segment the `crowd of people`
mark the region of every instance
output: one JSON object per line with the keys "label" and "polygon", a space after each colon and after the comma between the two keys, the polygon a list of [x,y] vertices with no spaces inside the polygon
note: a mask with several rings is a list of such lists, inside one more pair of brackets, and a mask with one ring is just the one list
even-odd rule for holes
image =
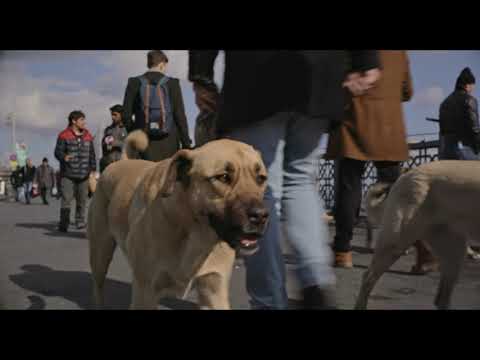
{"label": "crowd of people", "polygon": [[[227,138],[243,141],[259,150],[269,171],[269,185],[264,199],[270,210],[270,220],[259,251],[246,259],[246,286],[252,309],[288,309],[285,266],[281,247],[283,237],[288,241],[298,261],[297,274],[302,287],[303,307],[314,309],[335,308],[335,274],[332,267],[352,268],[354,263],[351,247],[354,225],[359,213],[361,198],[361,178],[367,161],[374,161],[380,182],[394,183],[401,174],[401,164],[408,159],[408,149],[402,102],[409,101],[414,95],[407,51],[366,50],[362,51],[226,51],[224,82],[221,92],[214,81],[214,63],[219,50],[191,50],[189,54],[189,79],[192,83],[200,113],[196,123],[195,140],[197,146],[214,139]],[[129,132],[138,129],[144,130],[150,138],[149,148],[140,156],[145,160],[160,161],[170,157],[179,150],[192,147],[179,80],[165,75],[169,60],[163,51],[153,50],[147,54],[147,73],[128,79],[123,104],[110,107],[112,123],[103,134],[100,173],[121,157],[123,143]],[[57,185],[61,192],[60,231],[68,231],[71,202],[76,199],[76,227],[85,228],[85,211],[89,188],[89,181],[96,171],[96,158],[92,134],[86,129],[86,115],[80,111],[73,111],[68,118],[68,127],[59,134],[54,155],[60,163],[60,179],[56,180],[46,158],[37,170],[30,162],[12,176],[16,188],[30,194],[33,183],[38,183],[44,203],[48,203],[45,194]],[[440,106],[440,159],[479,160],[480,144],[480,128],[477,102],[473,95],[475,77],[468,67],[460,73],[453,92]],[[327,223],[321,220],[325,211],[316,186],[316,165],[323,154],[320,144],[326,134],[329,138],[326,158],[336,160],[335,236],[332,251]],[[419,241],[416,271],[431,272],[435,260]]]}
{"label": "crowd of people", "polygon": [[59,173],[56,173],[50,165],[47,158],[43,158],[41,166],[35,167],[32,162],[32,161],[29,157],[26,161],[25,167],[19,166],[11,172],[10,181],[15,193],[15,202],[25,201],[27,205],[31,205],[31,199],[40,195],[44,205],[49,205],[48,199],[51,195],[53,197],[58,197],[58,190],[56,186]]}

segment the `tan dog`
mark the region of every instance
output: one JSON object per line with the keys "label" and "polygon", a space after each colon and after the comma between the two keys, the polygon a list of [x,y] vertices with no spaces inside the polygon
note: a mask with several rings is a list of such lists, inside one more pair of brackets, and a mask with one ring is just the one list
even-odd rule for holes
{"label": "tan dog", "polygon": [[[94,283],[94,294],[97,305],[103,304],[103,284],[117,244],[128,260],[133,272],[133,289],[131,309],[156,309],[160,297],[169,296],[184,298],[194,282],[199,295],[199,303],[202,308],[219,309],[229,309],[229,283],[236,251],[241,255],[249,255],[257,250],[257,240],[263,233],[267,224],[268,212],[262,203],[266,187],[267,173],[259,153],[250,146],[236,141],[221,140],[211,142],[195,150],[181,150],[170,159],[157,163],[140,160],[122,160],[110,165],[101,176],[89,211],[88,234],[90,249],[90,261]],[[127,137],[125,159],[143,149],[148,142],[143,132],[137,131]]]}
{"label": "tan dog", "polygon": [[[477,242],[480,237],[480,223],[477,218],[480,208],[480,163],[469,161],[441,161],[427,164],[411,170],[402,176],[393,186],[385,202],[384,211],[379,207],[369,209],[372,219],[380,220],[381,224],[371,265],[364,275],[360,292],[356,304],[356,309],[365,309],[371,292],[378,280],[411,245],[420,240],[429,247],[439,261],[441,277],[435,304],[440,310],[449,308],[452,293],[464,261],[467,247],[467,238]],[[374,198],[381,202],[382,190],[378,188],[370,191],[367,206],[375,203]]]}

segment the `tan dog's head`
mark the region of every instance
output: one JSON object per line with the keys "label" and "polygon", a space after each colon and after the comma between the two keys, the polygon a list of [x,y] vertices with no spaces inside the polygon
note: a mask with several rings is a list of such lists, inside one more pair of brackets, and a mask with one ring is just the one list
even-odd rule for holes
{"label": "tan dog's head", "polygon": [[369,223],[373,225],[380,225],[384,213],[385,201],[387,200],[388,194],[391,188],[392,184],[388,183],[376,183],[371,187],[367,193],[366,198],[366,209]]}
{"label": "tan dog's head", "polygon": [[[390,191],[394,184],[390,183],[383,182],[379,182],[371,186],[366,196],[366,207],[368,219],[369,222],[374,225],[378,225],[381,223],[383,215],[386,202]],[[407,168],[401,168],[401,175],[405,174],[410,170]]]}
{"label": "tan dog's head", "polygon": [[250,255],[258,250],[258,240],[263,234],[266,228],[269,213],[264,204],[263,199],[267,184],[267,171],[259,153],[253,147],[240,142],[229,140],[218,140],[209,143],[195,150],[181,150],[173,157],[161,183],[160,193],[163,197],[172,195],[178,185],[185,194],[183,198],[190,203],[183,205],[190,208],[194,215],[207,221],[221,240],[225,241],[241,255]]}

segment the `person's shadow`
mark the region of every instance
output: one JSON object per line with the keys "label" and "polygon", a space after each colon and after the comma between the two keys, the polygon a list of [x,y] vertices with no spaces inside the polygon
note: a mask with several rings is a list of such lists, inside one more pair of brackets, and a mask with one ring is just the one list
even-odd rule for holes
{"label": "person's shadow", "polygon": [[[75,304],[82,309],[95,309],[92,299],[92,282],[90,273],[81,271],[60,271],[54,270],[46,266],[35,264],[30,264],[21,266],[22,273],[11,275],[9,277],[12,282],[21,287],[45,297],[61,297]],[[129,308],[131,297],[131,285],[125,282],[120,281],[107,278],[105,282],[105,309],[125,310]],[[176,310],[193,310],[198,309],[198,305],[192,302],[188,301],[173,299],[162,299],[160,304],[168,308]],[[45,301],[39,296],[28,296],[31,304],[29,309],[45,309]]]}
{"label": "person's shadow", "polygon": [[69,230],[66,234],[58,231],[58,222],[50,222],[48,223],[17,223],[16,226],[18,227],[22,227],[30,229],[34,229],[34,228],[46,230],[44,234],[50,237],[68,237],[72,238],[85,239],[86,235],[84,231],[73,231]]}

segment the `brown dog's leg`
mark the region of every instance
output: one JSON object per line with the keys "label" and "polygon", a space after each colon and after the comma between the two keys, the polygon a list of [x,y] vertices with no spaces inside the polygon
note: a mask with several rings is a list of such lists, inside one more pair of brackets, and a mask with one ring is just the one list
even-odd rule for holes
{"label": "brown dog's leg", "polygon": [[423,242],[419,240],[415,243],[416,253],[416,264],[412,267],[411,272],[415,274],[426,274],[432,271],[438,271],[438,263],[437,261],[429,249],[425,246]]}
{"label": "brown dog's leg", "polygon": [[132,285],[132,302],[130,308],[132,310],[156,310],[158,307],[158,299],[154,287],[140,282],[134,279]]}
{"label": "brown dog's leg", "polygon": [[366,309],[368,302],[368,298],[376,283],[385,272],[404,254],[405,250],[410,247],[412,243],[408,239],[411,237],[401,237],[399,232],[393,232],[390,228],[382,228],[378,236],[374,255],[369,269],[364,274],[360,291],[356,301],[355,310],[361,310]]}
{"label": "brown dog's leg", "polygon": [[394,247],[387,247],[389,248],[376,249],[372,262],[369,268],[364,274],[360,291],[356,301],[355,310],[363,310],[367,308],[368,300],[369,296],[375,285],[382,275],[386,271],[401,257],[405,249],[401,251]]}
{"label": "brown dog's leg", "polygon": [[195,284],[198,294],[199,304],[202,309],[228,310],[230,309],[229,294],[229,287],[228,289],[229,281],[224,276],[218,273],[211,273],[199,277],[195,280]]}
{"label": "brown dog's leg", "polygon": [[112,260],[116,245],[114,239],[106,234],[102,234],[105,236],[96,236],[92,242],[91,240],[90,253],[90,263],[93,281],[93,290],[94,300],[97,307],[103,307],[104,303],[104,285],[109,266]]}
{"label": "brown dog's leg", "polygon": [[444,229],[435,232],[435,236],[429,244],[439,260],[440,266],[440,282],[434,304],[438,309],[443,310],[450,308],[451,298],[454,288],[458,280],[465,257],[466,253],[466,242],[465,238],[454,234]]}
{"label": "brown dog's leg", "polygon": [[98,308],[103,306],[104,302],[104,296],[103,292],[104,284],[107,272],[115,251],[116,243],[113,237],[110,233],[107,216],[108,202],[100,187],[90,206],[88,216],[87,235],[89,242],[89,258],[93,282],[93,294],[95,303]]}

